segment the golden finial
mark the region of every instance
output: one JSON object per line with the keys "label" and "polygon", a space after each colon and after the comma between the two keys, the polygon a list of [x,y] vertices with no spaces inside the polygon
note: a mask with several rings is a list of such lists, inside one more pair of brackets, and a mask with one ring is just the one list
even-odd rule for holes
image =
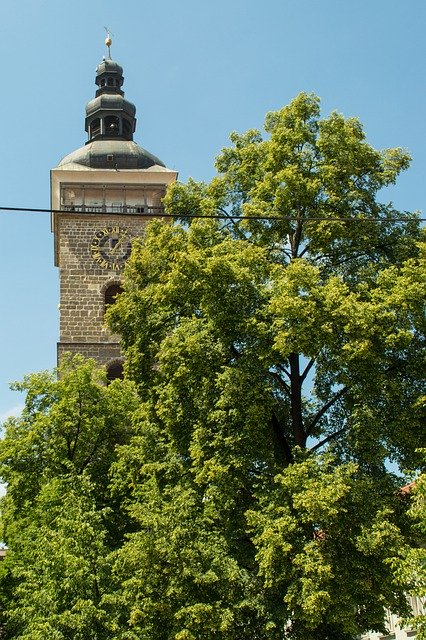
{"label": "golden finial", "polygon": [[112,38],[111,36],[115,35],[112,33],[108,27],[104,27],[105,31],[106,29],[107,36],[105,40],[105,45],[107,46],[108,50],[108,58],[111,59],[110,47],[111,47],[112,42]]}

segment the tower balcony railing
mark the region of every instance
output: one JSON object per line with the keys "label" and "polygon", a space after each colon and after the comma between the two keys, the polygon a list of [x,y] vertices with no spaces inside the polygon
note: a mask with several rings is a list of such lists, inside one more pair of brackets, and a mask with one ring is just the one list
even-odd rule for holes
{"label": "tower balcony railing", "polygon": [[102,213],[138,215],[142,215],[159,216],[163,215],[165,211],[163,206],[139,205],[116,205],[112,204],[98,205],[90,205],[82,204],[64,205],[60,206],[62,211],[81,213]]}

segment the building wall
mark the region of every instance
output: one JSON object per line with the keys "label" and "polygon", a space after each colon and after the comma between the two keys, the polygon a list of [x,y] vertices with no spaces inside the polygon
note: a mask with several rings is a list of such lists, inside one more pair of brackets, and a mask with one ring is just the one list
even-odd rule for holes
{"label": "building wall", "polygon": [[109,229],[117,229],[133,238],[141,236],[147,220],[140,216],[108,216],[107,220],[103,215],[61,214],[59,230],[60,307],[60,340],[66,342],[76,341],[88,343],[98,341],[117,341],[117,338],[112,338],[104,324],[104,293],[108,285],[121,282],[122,268],[103,268],[93,257],[93,243],[97,233]]}
{"label": "building wall", "polygon": [[100,365],[110,365],[122,360],[122,355],[119,343],[107,342],[109,343],[95,343],[59,342],[57,346],[57,358],[59,363],[64,354],[69,353],[73,355],[79,354],[86,358],[94,358]]}
{"label": "building wall", "polygon": [[[408,640],[416,637],[416,632],[409,628],[399,624],[398,618],[389,611],[387,613],[386,625],[388,633],[383,635],[383,634],[370,632],[361,636],[361,640]],[[425,601],[417,597],[410,597],[409,600],[414,615],[426,614],[426,606]]]}
{"label": "building wall", "polygon": [[110,268],[104,268],[93,258],[93,244],[96,234],[111,229],[117,230],[133,239],[142,235],[147,219],[142,216],[107,216],[88,214],[71,214],[61,214],[58,227],[59,237],[60,301],[60,341],[58,347],[58,360],[64,352],[79,353],[88,357],[93,357],[103,365],[120,356],[119,341],[118,336],[111,334],[104,323],[105,303],[105,290],[111,285],[120,283],[124,264]]}
{"label": "building wall", "polygon": [[[104,323],[105,305],[105,291],[111,285],[120,284],[125,262],[130,253],[132,239],[141,236],[152,215],[161,215],[163,211],[161,204],[167,185],[176,180],[177,173],[162,167],[154,167],[148,170],[124,170],[75,168],[74,165],[66,169],[58,168],[51,172],[52,226],[55,238],[55,263],[59,268],[60,290],[60,339],[58,345],[58,363],[65,352],[78,353],[95,359],[101,364],[112,364],[120,358],[119,336],[111,334]],[[111,258],[104,258],[108,250]]]}

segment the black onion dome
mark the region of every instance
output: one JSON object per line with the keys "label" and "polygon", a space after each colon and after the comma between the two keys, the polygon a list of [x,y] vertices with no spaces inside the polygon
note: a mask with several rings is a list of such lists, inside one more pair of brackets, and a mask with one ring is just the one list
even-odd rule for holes
{"label": "black onion dome", "polygon": [[97,86],[95,97],[87,103],[86,109],[85,128],[89,138],[85,146],[69,154],[62,159],[58,166],[62,167],[72,164],[77,164],[87,168],[114,169],[144,169],[157,165],[161,167],[165,167],[164,163],[155,156],[136,144],[133,140],[133,136],[136,126],[136,106],[124,98],[124,92],[121,88],[124,80],[122,67],[116,62],[110,59],[105,59],[97,66],[95,82]]}
{"label": "black onion dome", "polygon": [[96,67],[96,76],[97,78],[101,76],[106,73],[114,73],[120,76],[123,76],[123,69],[117,62],[110,59],[105,59]]}

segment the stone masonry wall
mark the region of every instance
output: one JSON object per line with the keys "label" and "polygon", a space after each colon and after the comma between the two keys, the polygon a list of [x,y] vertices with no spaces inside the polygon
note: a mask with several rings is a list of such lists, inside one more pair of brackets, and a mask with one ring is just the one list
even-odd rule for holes
{"label": "stone masonry wall", "polygon": [[57,356],[59,362],[64,354],[69,353],[73,355],[79,354],[88,358],[93,358],[101,365],[109,365],[118,361],[122,362],[122,355],[119,343],[71,343],[62,342],[58,343]]}
{"label": "stone masonry wall", "polygon": [[140,236],[146,223],[146,217],[130,215],[122,216],[66,213],[60,215],[59,226],[60,308],[60,341],[58,345],[58,359],[65,350],[97,359],[101,363],[106,363],[120,356],[119,337],[112,335],[104,325],[104,292],[109,285],[121,283],[122,268],[104,268],[93,259],[91,246],[96,233],[107,227],[118,227],[126,232],[132,237]]}

